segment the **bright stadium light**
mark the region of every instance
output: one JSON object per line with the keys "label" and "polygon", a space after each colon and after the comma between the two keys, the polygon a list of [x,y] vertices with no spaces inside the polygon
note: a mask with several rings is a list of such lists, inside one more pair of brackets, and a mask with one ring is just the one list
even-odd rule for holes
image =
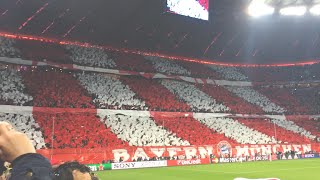
{"label": "bright stadium light", "polygon": [[267,5],[260,1],[254,1],[249,5],[248,10],[248,14],[253,17],[258,17],[262,16],[271,15],[275,12],[275,8],[271,7],[272,6]]}
{"label": "bright stadium light", "polygon": [[280,9],[280,13],[281,15],[292,16],[302,16],[306,14],[307,10],[308,9],[304,6],[293,6],[291,7],[287,7]]}
{"label": "bright stadium light", "polygon": [[320,4],[316,5],[314,5],[314,6],[310,8],[310,12],[312,15],[319,16],[320,14]]}

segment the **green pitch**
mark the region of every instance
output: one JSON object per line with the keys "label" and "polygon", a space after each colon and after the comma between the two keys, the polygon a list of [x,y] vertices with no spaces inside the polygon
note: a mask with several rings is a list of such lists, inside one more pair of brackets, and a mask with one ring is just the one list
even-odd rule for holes
{"label": "green pitch", "polygon": [[203,165],[195,166],[173,167],[129,170],[119,170],[99,172],[97,173],[101,180],[232,180],[237,177],[250,178],[278,178],[282,180],[320,180],[320,159],[309,159],[307,160],[276,161],[270,162],[255,162],[239,163],[223,164]]}

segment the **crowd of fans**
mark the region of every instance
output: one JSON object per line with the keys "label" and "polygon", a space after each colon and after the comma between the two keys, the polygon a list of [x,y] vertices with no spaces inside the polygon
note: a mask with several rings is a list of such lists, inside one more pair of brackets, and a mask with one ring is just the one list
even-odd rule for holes
{"label": "crowd of fans", "polygon": [[[209,85],[196,85],[181,81],[169,80],[150,80],[139,77],[122,77],[104,74],[86,73],[78,73],[74,75],[63,72],[47,72],[43,70],[20,72],[10,69],[0,70],[0,103],[12,105],[32,105],[36,107],[83,108],[96,108],[142,110],[188,112],[201,112],[255,114],[298,114],[320,113],[320,96],[318,88],[298,89],[294,91],[283,88],[260,88],[230,86],[226,87]],[[33,140],[33,145],[39,148],[50,147],[62,148],[120,146],[147,146],[203,144],[214,144],[224,140],[234,143],[249,143],[260,144],[280,142],[307,142],[316,138],[319,134],[318,124],[313,122],[309,123],[300,119],[288,119],[284,118],[260,120],[254,119],[207,118],[177,117],[157,117],[153,118],[118,115],[110,115],[102,117],[100,123],[98,118],[91,114],[74,114],[66,113],[55,115],[36,113],[32,115],[0,114],[0,116],[14,124],[24,132]],[[88,66],[107,68],[117,68],[145,72],[159,72],[170,75],[178,75],[237,81],[248,81],[253,76],[245,76],[251,72],[263,71],[253,80],[262,81],[289,80],[313,80],[317,78],[319,65],[298,67],[278,67],[251,69],[216,66],[208,66],[211,70],[201,69],[203,65],[185,64],[158,57],[122,54],[110,55],[103,49],[87,48],[67,45],[66,47],[72,60],[77,64]],[[0,37],[0,56],[13,57],[19,57],[22,53],[16,47],[14,40]],[[55,119],[55,134],[52,140],[53,119]],[[296,72],[294,78],[287,77]],[[276,76],[287,76],[282,79]],[[53,139],[54,145],[50,144]]]}
{"label": "crowd of fans", "polygon": [[187,104],[182,100],[178,98],[173,94],[166,88],[155,80],[149,80],[144,78],[134,77],[122,77],[121,80],[131,88],[140,98],[144,100],[146,105],[147,105],[149,110],[158,111],[173,111],[186,112],[190,112],[192,111],[189,105]]}
{"label": "crowd of fans", "polygon": [[143,57],[145,56],[134,54],[118,53],[115,55],[116,61],[115,59],[118,68],[122,70],[127,70],[131,71],[140,72],[152,73],[156,72],[151,63],[152,62],[150,62]]}
{"label": "crowd of fans", "polygon": [[20,52],[15,46],[15,41],[12,39],[1,37],[0,38],[0,57],[11,57],[13,58],[20,57]]}
{"label": "crowd of fans", "polygon": [[[310,143],[310,139],[314,139],[314,137],[309,137],[303,136],[308,134],[310,136],[309,132],[308,132],[303,129],[298,127],[294,124],[289,121],[286,122],[275,119],[238,119],[239,122],[248,127],[249,127],[276,139],[277,144],[278,143],[299,143],[303,142],[306,143]],[[286,124],[286,126],[283,125]]]}
{"label": "crowd of fans", "polygon": [[130,146],[179,146],[190,145],[188,141],[185,141],[178,137],[173,133],[162,128],[162,126],[158,126],[152,119],[148,117],[130,116],[125,115],[121,114],[117,114],[115,115],[106,115],[101,118],[101,122],[105,122],[106,126],[111,128],[111,129],[117,136],[119,138],[124,141],[128,142]]}
{"label": "crowd of fans", "polygon": [[238,142],[238,143],[245,144],[263,144],[276,143],[276,141],[273,136],[269,136],[258,131],[257,130],[244,125],[230,118],[224,118],[210,117],[202,118],[195,118],[210,128]]}
{"label": "crowd of fans", "polygon": [[286,110],[279,106],[274,103],[269,99],[267,97],[250,87],[242,87],[228,86],[230,87],[226,87],[229,91],[235,94],[248,102],[261,107],[262,108],[264,112],[269,113],[281,114],[285,112],[285,111]]}
{"label": "crowd of fans", "polygon": [[67,53],[67,51],[64,47],[59,44],[52,43],[41,41],[30,41],[16,40],[16,46],[18,47],[21,52],[22,59],[29,60],[51,63],[51,62],[55,63],[64,64],[72,64],[72,61],[70,57]]}
{"label": "crowd of fans", "polygon": [[70,56],[74,63],[86,66],[98,67],[105,68],[109,68],[113,69],[117,66],[116,65],[115,61],[110,57],[104,49],[94,48],[89,48],[72,45],[67,45],[66,48],[69,52]]}
{"label": "crowd of fans", "polygon": [[32,142],[34,147],[37,149],[45,148],[45,142],[42,133],[41,128],[39,125],[34,119],[32,115],[26,115],[28,114],[22,115],[18,114],[0,113],[0,117],[1,121],[5,121],[10,123],[11,124],[19,131],[25,133]]}
{"label": "crowd of fans", "polygon": [[176,134],[176,136],[180,137],[185,140],[187,140],[190,144],[195,145],[213,144],[217,144],[221,141],[225,140],[232,144],[238,143],[234,140],[227,137],[223,134],[215,130],[209,128],[192,117],[155,117],[154,120],[158,126],[164,126],[164,128]]}
{"label": "crowd of fans", "polygon": [[283,82],[290,81],[306,81],[319,80],[320,76],[319,70],[320,66],[320,63],[312,65],[297,66],[281,67],[260,67],[248,68],[250,67],[241,68],[242,72],[246,74],[249,78],[250,80],[258,82],[266,82],[285,81]]}
{"label": "crowd of fans", "polygon": [[214,99],[197,88],[195,85],[180,81],[168,80],[162,80],[161,83],[164,86],[172,93],[190,105],[193,111],[200,112],[198,111],[205,112],[229,112],[230,110],[229,108],[222,104],[220,104]]}
{"label": "crowd of fans", "polygon": [[219,80],[221,79],[220,75],[216,72],[212,70],[210,70],[210,68],[202,64],[196,63],[186,62],[180,61],[179,65],[180,65],[185,68],[189,70],[190,70],[191,74],[192,77],[207,78],[213,79],[215,80]]}
{"label": "crowd of fans", "polygon": [[128,109],[139,110],[146,109],[145,102],[137,98],[137,95],[128,87],[130,86],[123,84],[118,78],[120,77],[110,75],[100,74],[78,74],[77,76],[82,86],[86,88],[89,93],[93,94],[94,98],[93,101],[96,106],[100,108],[123,109]]}
{"label": "crowd of fans", "polygon": [[158,70],[156,71],[158,72],[170,75],[180,75],[191,76],[191,72],[173,61],[168,60],[163,58],[152,56],[148,56],[144,57],[148,60],[150,60],[153,65],[154,69]]}
{"label": "crowd of fans", "polygon": [[292,92],[294,97],[298,100],[301,105],[306,105],[310,108],[308,109],[311,115],[312,114],[320,114],[320,91],[319,87],[314,87],[310,88],[303,88],[291,89],[291,93]]}
{"label": "crowd of fans", "polygon": [[228,67],[220,66],[210,65],[209,67],[213,70],[219,73],[223,78],[223,79],[227,80],[240,81],[248,81],[248,77],[241,73],[237,68],[233,67]]}
{"label": "crowd of fans", "polygon": [[72,108],[96,108],[92,103],[92,99],[87,92],[80,84],[71,74],[55,72],[44,72],[40,71],[32,72],[26,71],[28,72],[23,72],[24,84],[26,85],[27,91],[30,94],[34,97],[33,105],[39,107],[49,107]]}
{"label": "crowd of fans", "polygon": [[224,104],[225,105],[230,108],[230,112],[232,113],[239,114],[264,114],[264,113],[261,107],[257,106],[246,101],[233,93],[229,92],[225,87],[213,85],[206,84],[208,85],[198,85],[197,87],[202,91],[209,95],[215,99],[219,102]]}
{"label": "crowd of fans", "polygon": [[25,93],[25,86],[22,78],[17,71],[9,69],[4,69],[6,70],[0,70],[0,102],[1,100],[4,104],[15,105],[25,105],[29,102],[33,100],[33,97]]}
{"label": "crowd of fans", "polygon": [[37,123],[41,126],[46,144],[48,148],[92,148],[111,147],[118,148],[122,147],[127,147],[128,143],[120,140],[116,135],[99,120],[95,113],[68,113],[68,112],[56,114],[44,113],[38,112],[34,112],[33,115]]}
{"label": "crowd of fans", "polygon": [[268,87],[270,88],[257,88],[257,91],[260,92],[273,102],[282,107],[286,110],[286,114],[307,114],[311,112],[310,107],[311,104],[310,103],[306,103],[302,104],[302,102],[292,95],[292,93],[289,89],[285,88],[274,88]]}

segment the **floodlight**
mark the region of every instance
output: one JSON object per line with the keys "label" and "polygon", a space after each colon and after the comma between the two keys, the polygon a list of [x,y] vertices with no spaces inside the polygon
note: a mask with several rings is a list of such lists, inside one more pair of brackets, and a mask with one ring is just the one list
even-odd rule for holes
{"label": "floodlight", "polygon": [[255,1],[251,3],[248,8],[248,14],[253,17],[258,17],[262,16],[271,15],[275,12],[275,8],[271,7],[272,6],[267,5],[260,1],[261,2],[257,1]]}
{"label": "floodlight", "polygon": [[305,14],[307,10],[306,6],[290,6],[292,7],[287,7],[280,9],[280,13],[281,15],[292,16],[300,16],[305,15]]}
{"label": "floodlight", "polygon": [[313,15],[319,16],[320,14],[320,4],[316,5],[314,5],[314,6],[310,8],[310,13]]}

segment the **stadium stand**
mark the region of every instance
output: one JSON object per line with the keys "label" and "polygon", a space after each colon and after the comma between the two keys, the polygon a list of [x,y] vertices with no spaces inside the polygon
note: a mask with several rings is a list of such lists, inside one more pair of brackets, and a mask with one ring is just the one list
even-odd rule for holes
{"label": "stadium stand", "polygon": [[115,115],[107,115],[102,117],[100,121],[104,121],[107,126],[111,128],[114,133],[122,140],[128,142],[130,146],[178,146],[191,145],[188,141],[183,140],[171,132],[166,130],[161,126],[156,125],[156,124],[150,117],[129,116],[121,114]]}
{"label": "stadium stand", "polygon": [[286,109],[286,114],[306,114],[310,113],[310,110],[309,103],[302,104],[298,99],[293,96],[289,89],[285,88],[256,88],[257,91],[260,92],[273,102],[279,106],[284,107],[282,108]]}
{"label": "stadium stand", "polygon": [[77,64],[87,66],[97,67],[106,68],[114,68],[117,66],[116,65],[115,61],[111,58],[110,58],[108,54],[105,50],[97,48],[89,48],[72,45],[67,45],[66,48],[68,51],[70,55],[70,57],[76,65]]}
{"label": "stadium stand", "polygon": [[169,91],[177,96],[182,99],[190,105],[193,111],[200,112],[198,111],[205,112],[228,112],[231,110],[230,109],[222,104],[220,104],[214,99],[209,96],[203,92],[199,90],[196,86],[185,82],[170,80],[163,80],[162,79],[161,84],[165,86]]}
{"label": "stadium stand", "polygon": [[264,114],[264,113],[261,107],[252,104],[248,102],[236,95],[232,93],[225,88],[221,86],[218,86],[206,84],[207,85],[198,85],[197,87],[201,90],[215,99],[220,103],[222,103],[231,109],[230,111],[231,113],[250,114]]}
{"label": "stadium stand", "polygon": [[0,57],[8,57],[15,58],[20,57],[20,51],[15,47],[16,43],[15,40],[3,37],[0,37]]}
{"label": "stadium stand", "polygon": [[224,134],[225,136],[230,138],[236,141],[241,144],[264,144],[275,143],[277,142],[273,136],[269,134],[263,134],[263,131],[260,131],[254,127],[247,126],[243,124],[242,124],[237,121],[230,118],[221,118],[211,117],[209,118],[197,118],[200,122],[206,125],[210,128],[216,131],[216,132]]}
{"label": "stadium stand", "polygon": [[5,69],[7,70],[0,70],[0,100],[1,100],[3,104],[12,105],[25,105],[29,102],[33,100],[32,96],[29,95],[24,92],[25,90],[25,86],[23,82],[23,80],[19,73],[15,70],[9,69]]}
{"label": "stadium stand", "polygon": [[21,51],[21,55],[23,59],[38,61],[44,61],[44,62],[48,61],[56,63],[67,64],[71,64],[72,62],[71,58],[67,55],[67,50],[63,48],[64,47],[58,44],[45,42],[35,41],[27,41],[17,40],[16,43],[16,47]]}
{"label": "stadium stand", "polygon": [[73,76],[69,74],[58,72],[51,71],[47,72],[38,71],[34,72],[27,71],[23,73],[24,83],[26,86],[27,92],[33,96],[34,100],[32,105],[39,107],[48,107],[71,108],[95,108],[91,101],[91,97],[89,96],[87,92]]}
{"label": "stadium stand", "polygon": [[190,76],[191,74],[192,73],[188,70],[184,68],[178,64],[174,62],[167,59],[162,58],[158,57],[150,56],[146,56],[145,59],[150,60],[153,65],[154,69],[155,69],[159,72],[170,75],[181,75]]}
{"label": "stadium stand", "polygon": [[155,70],[150,62],[143,57],[145,56],[135,54],[117,53],[115,53],[115,61],[119,69],[124,70],[139,72],[145,72],[149,73],[152,72],[156,72],[156,70]]}
{"label": "stadium stand", "polygon": [[76,113],[68,112],[57,114],[51,114],[38,112],[34,112],[33,115],[37,123],[42,127],[44,138],[48,148],[92,148],[111,147],[118,148],[123,147],[127,147],[128,143],[120,140],[113,132],[102,123],[101,123],[99,118],[97,118],[95,113],[82,113],[78,114]]}
{"label": "stadium stand", "polygon": [[130,86],[123,84],[118,78],[120,77],[110,75],[98,74],[77,74],[78,78],[81,84],[86,88],[88,92],[94,95],[93,102],[100,108],[123,109],[131,109],[140,110],[145,109],[145,102],[137,98],[135,93],[128,87]]}
{"label": "stadium stand", "polygon": [[121,80],[123,83],[128,85],[140,98],[144,100],[149,110],[160,111],[172,111],[187,112],[191,112],[190,106],[188,105],[183,101],[174,96],[171,92],[162,85],[155,80],[149,80],[144,78],[134,77],[122,77]]}
{"label": "stadium stand", "polygon": [[194,145],[213,144],[217,144],[221,141],[225,140],[232,144],[236,144],[237,142],[236,141],[226,137],[226,136],[211,129],[210,129],[206,126],[195,119],[191,117],[155,117],[154,119],[157,125],[160,126],[164,126],[167,130],[171,131],[177,135],[179,137],[190,142],[190,144]]}
{"label": "stadium stand", "polygon": [[19,131],[25,133],[32,142],[36,149],[46,148],[45,147],[45,143],[41,129],[41,128],[38,123],[36,123],[32,115],[24,115],[8,113],[0,113],[0,118],[2,121],[6,121],[10,123]]}

